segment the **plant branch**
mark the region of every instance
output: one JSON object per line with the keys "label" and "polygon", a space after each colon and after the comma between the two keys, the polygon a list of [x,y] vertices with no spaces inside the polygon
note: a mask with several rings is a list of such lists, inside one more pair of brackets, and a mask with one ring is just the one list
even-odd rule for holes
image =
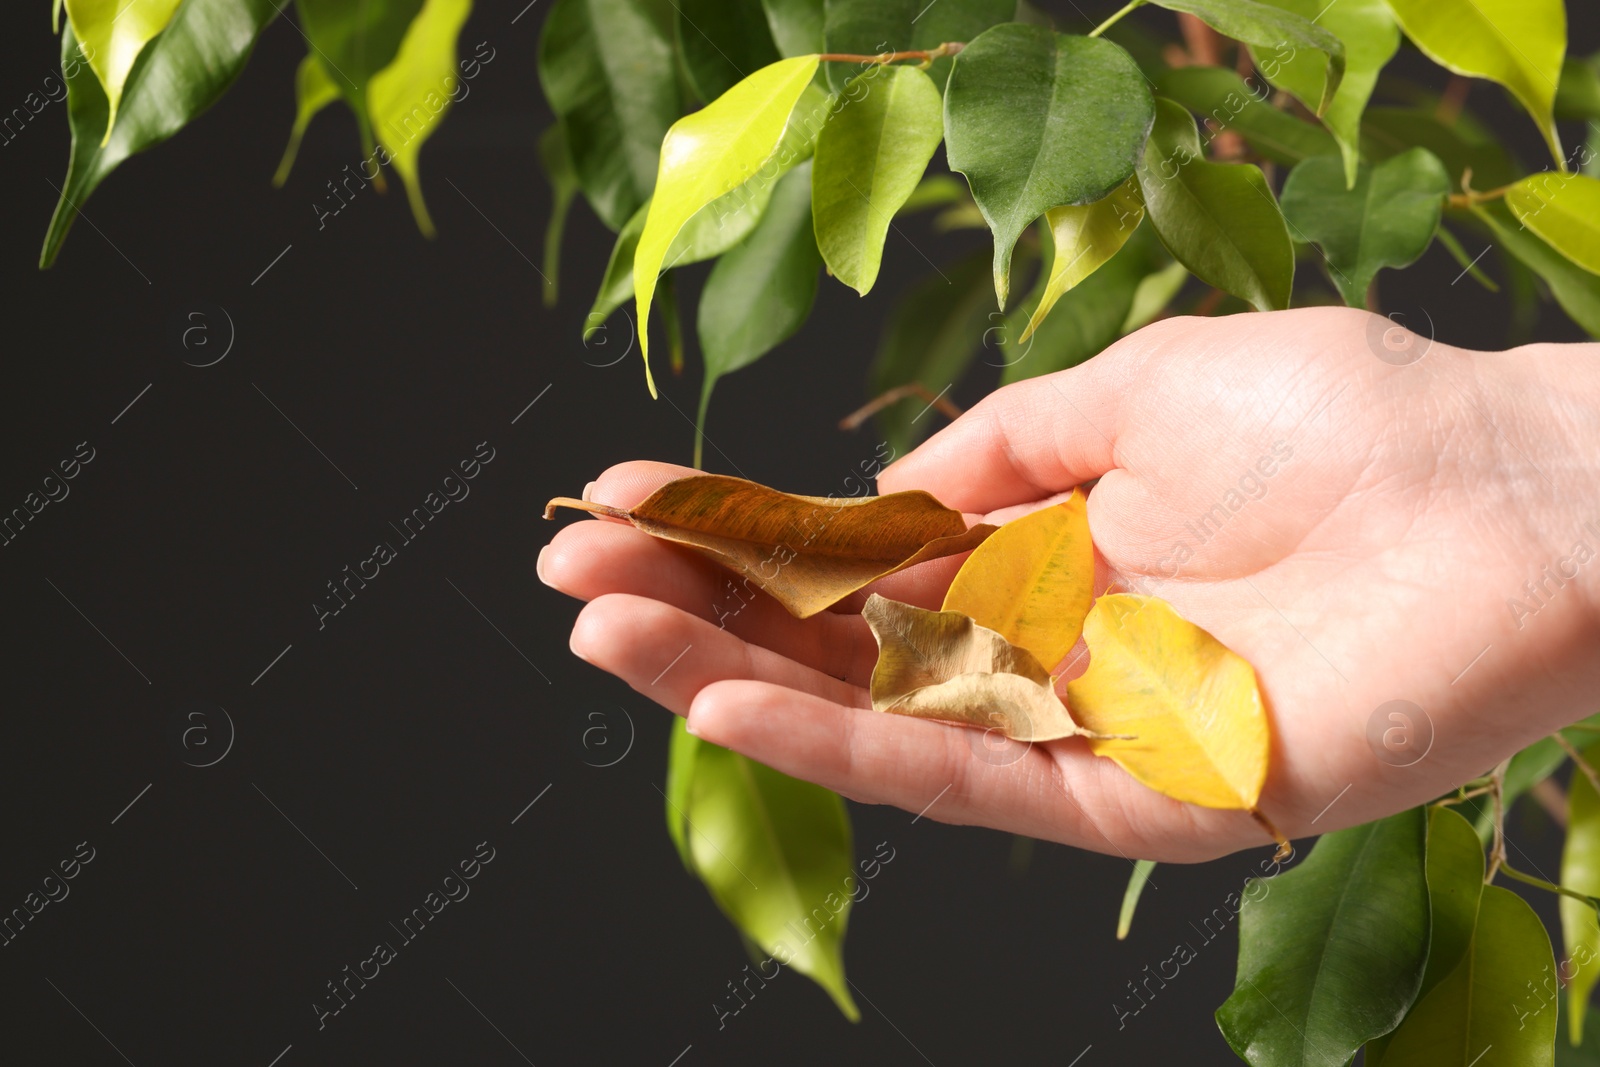
{"label": "plant branch", "polygon": [[[922,66],[927,66],[937,59],[958,54],[965,46],[965,42],[944,42],[932,49],[924,50],[890,51],[874,55],[845,53],[823,53],[819,55],[819,61],[885,65],[899,61],[918,60]],[[1141,4],[1145,0],[1137,0]]]}
{"label": "plant branch", "polygon": [[1567,794],[1558,783],[1550,779],[1543,779],[1530,787],[1529,793],[1541,806],[1552,820],[1560,827],[1565,828],[1567,824],[1567,809],[1568,805]]}
{"label": "plant branch", "polygon": [[958,418],[963,414],[963,410],[941,394],[936,395],[920,382],[912,382],[888,390],[841,420],[838,427],[844,430],[855,430],[869,418],[890,405],[909,397],[914,397],[924,400],[927,405],[938,410],[952,420]]}
{"label": "plant branch", "polygon": [[1562,732],[1558,731],[1550,735],[1586,777],[1598,793],[1600,793],[1600,776],[1592,765],[1586,760],[1575,746],[1563,736]]}
{"label": "plant branch", "polygon": [[1471,167],[1463,169],[1461,193],[1451,194],[1446,198],[1449,207],[1469,209],[1480,203],[1500,199],[1504,197],[1511,186],[1504,186],[1491,190],[1480,192],[1472,189],[1470,184],[1472,176]]}
{"label": "plant branch", "polygon": [[1503,798],[1504,780],[1511,759],[1507,758],[1497,765],[1491,777],[1489,788],[1493,804],[1493,845],[1490,853],[1488,866],[1485,878],[1485,884],[1491,883],[1497,871],[1505,865],[1504,808]]}
{"label": "plant branch", "polygon": [[1147,0],[1131,0],[1128,3],[1087,34],[1091,38],[1100,36],[1124,17],[1144,4]]}
{"label": "plant branch", "polygon": [[1600,916],[1600,900],[1572,889],[1520,872],[1502,861],[1499,872],[1522,883],[1576,900],[1595,910]]}

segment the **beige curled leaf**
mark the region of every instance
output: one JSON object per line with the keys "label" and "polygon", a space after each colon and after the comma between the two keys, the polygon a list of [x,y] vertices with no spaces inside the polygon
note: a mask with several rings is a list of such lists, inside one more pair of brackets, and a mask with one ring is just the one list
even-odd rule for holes
{"label": "beige curled leaf", "polygon": [[926,492],[910,491],[879,497],[826,498],[791,495],[742,479],[718,475],[697,475],[668,482],[630,511],[566,497],[550,500],[544,515],[549,519],[557,507],[570,507],[629,522],[652,536],[682,544],[739,574],[777,600],[796,617],[807,618],[882,577],[918,563],[972,550],[996,529],[981,523],[968,529],[961,513],[946,507]]}
{"label": "beige curled leaf", "polygon": [[872,594],[861,611],[879,644],[879,656],[870,682],[874,710],[1000,730],[1007,738],[1028,743],[1086,734],[1073,720],[1055,692],[1048,672],[1031,653],[957,611],[930,611]]}

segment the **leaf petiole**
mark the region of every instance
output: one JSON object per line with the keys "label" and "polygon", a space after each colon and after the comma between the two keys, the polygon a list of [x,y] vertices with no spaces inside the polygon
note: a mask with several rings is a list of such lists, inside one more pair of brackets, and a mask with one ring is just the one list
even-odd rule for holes
{"label": "leaf petiole", "polygon": [[1148,0],[1131,0],[1125,6],[1117,11],[1086,35],[1091,38],[1098,37],[1135,9],[1145,4]]}

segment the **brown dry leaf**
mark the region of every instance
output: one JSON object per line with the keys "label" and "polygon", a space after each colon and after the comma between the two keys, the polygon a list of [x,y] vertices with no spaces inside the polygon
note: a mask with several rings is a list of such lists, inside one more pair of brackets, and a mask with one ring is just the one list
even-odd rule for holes
{"label": "brown dry leaf", "polygon": [[816,614],[881,577],[921,562],[972,550],[996,529],[984,523],[968,529],[960,512],[947,508],[925,491],[909,491],[881,497],[827,498],[791,495],[742,479],[718,475],[696,475],[667,482],[631,511],[560,496],[547,503],[545,518],[563,506],[628,521],[650,535],[682,544],[743,575],[800,619]]}
{"label": "brown dry leaf", "polygon": [[1075,724],[1055,691],[1049,674],[1031,653],[957,611],[929,611],[873,594],[861,611],[879,644],[879,654],[870,685],[874,710],[1001,730],[1009,738],[1021,741],[1045,741],[1088,733]]}

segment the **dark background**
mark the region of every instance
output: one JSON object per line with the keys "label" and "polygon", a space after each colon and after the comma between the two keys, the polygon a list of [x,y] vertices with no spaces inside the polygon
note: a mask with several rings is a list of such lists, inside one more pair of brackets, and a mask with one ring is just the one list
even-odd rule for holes
{"label": "dark background", "polygon": [[[1242,854],[1202,867],[1159,867],[1128,942],[1112,936],[1129,862],[1043,843],[1019,854],[1010,836],[853,804],[859,854],[887,841],[895,855],[851,917],[846,959],[865,1017],[852,1026],[808,980],[786,972],[719,1030],[715,1004],[748,961],[734,932],[674,855],[662,822],[666,713],[568,654],[565,636],[578,606],[537,583],[533,557],[554,530],[541,506],[627,457],[688,461],[697,376],[662,374],[664,398],[650,401],[620,314],[602,344],[583,347],[578,333],[611,239],[581,204],[568,231],[561,306],[543,309],[536,263],[549,201],[534,145],[548,118],[533,67],[544,4],[480,3],[461,40],[496,52],[424,152],[425,183],[440,237],[420,238],[399,191],[364,191],[319,231],[313,205],[361,154],[347,113],[317,119],[286,189],[269,186],[292,116],[292,72],[305,47],[290,25],[272,26],[237,86],[177,139],[122,166],[93,197],[53,271],[33,267],[68,154],[65,105],[55,103],[1,150],[7,355],[0,395],[0,511],[9,512],[84,441],[96,458],[0,555],[0,593],[8,609],[0,779],[0,913],[8,913],[83,841],[95,858],[0,954],[1,1059],[37,1064],[634,1063],[1147,1063],[1166,1052],[1191,1063],[1234,1063],[1210,1016],[1231,988],[1237,935],[1231,927],[1121,1029],[1114,1004],[1201,922],[1265,855]],[[865,370],[893,294],[985,236],[938,236],[920,222],[890,242],[880,288],[867,301],[828,281],[805,332],[762,363],[723,382],[711,415],[707,466],[804,493],[833,493],[877,440],[834,427],[863,397]],[[1386,275],[1385,303],[1426,309],[1442,340],[1487,347],[1505,337],[1509,313],[1437,249],[1408,273]],[[352,967],[484,840],[496,855],[471,886],[320,1032],[313,1007],[346,964]],[[311,604],[484,440],[495,460],[322,631]],[[59,57],[39,0],[6,37],[0,111],[40,89]],[[1471,97],[1535,161],[1532,125],[1481,83]],[[1542,867],[1554,843],[1534,817],[1520,839]],[[983,368],[953,394],[965,404],[993,385]],[[1577,336],[1552,308],[1536,335]],[[1087,30],[1088,16],[1055,4],[1062,29]],[[1592,25],[1573,27],[1575,52],[1598,46]],[[1439,85],[1439,74],[1410,54],[1401,66]],[[1146,9],[1136,20],[1166,33],[1171,15]]]}

